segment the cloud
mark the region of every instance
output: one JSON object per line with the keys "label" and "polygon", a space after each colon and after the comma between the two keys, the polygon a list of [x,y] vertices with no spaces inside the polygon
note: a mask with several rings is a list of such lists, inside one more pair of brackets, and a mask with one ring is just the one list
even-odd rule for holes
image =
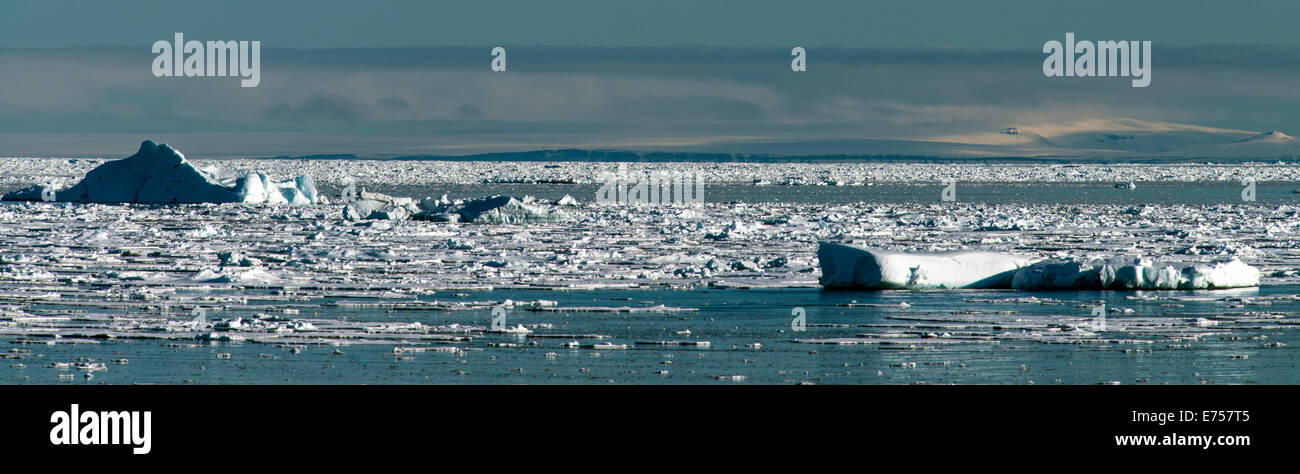
{"label": "cloud", "polygon": [[456,115],[458,118],[469,119],[479,119],[482,115],[482,110],[473,104],[466,103],[456,108]]}
{"label": "cloud", "polygon": [[617,116],[647,120],[673,120],[689,117],[695,120],[728,121],[757,121],[764,117],[765,111],[760,105],[747,101],[726,97],[690,94],[679,96],[671,96],[643,94],[619,96],[611,103],[610,111]]}
{"label": "cloud", "polygon": [[264,111],[263,115],[273,120],[298,123],[305,122],[334,122],[355,123],[361,120],[367,113],[367,107],[339,95],[316,92],[297,104],[279,103],[268,106]]}
{"label": "cloud", "polygon": [[[791,72],[787,48],[617,48],[511,47],[509,72],[490,72],[490,57],[483,48],[263,49],[261,86],[242,89],[234,78],[157,78],[150,73],[151,56],[145,48],[1,49],[0,129],[13,133],[95,133],[99,132],[327,134],[365,139],[340,143],[391,140],[389,148],[407,153],[424,142],[471,152],[549,146],[654,148],[680,146],[723,148],[737,144],[797,143],[823,143],[861,152],[862,140],[939,140],[996,133],[1004,127],[1058,128],[1123,118],[1248,131],[1281,130],[1293,135],[1300,133],[1300,96],[1293,79],[1300,76],[1300,48],[1217,46],[1202,48],[1156,48],[1152,86],[1132,89],[1127,78],[1046,78],[1041,74],[1042,56],[1037,47],[1021,50],[808,48],[808,72]],[[358,151],[310,149],[303,153]]]}
{"label": "cloud", "polygon": [[409,102],[405,99],[399,96],[394,95],[379,99],[376,104],[380,109],[390,112],[403,112],[407,111],[411,108]]}

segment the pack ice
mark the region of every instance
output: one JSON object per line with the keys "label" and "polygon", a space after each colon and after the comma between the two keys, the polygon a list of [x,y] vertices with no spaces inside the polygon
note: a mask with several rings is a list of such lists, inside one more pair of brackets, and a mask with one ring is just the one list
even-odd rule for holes
{"label": "pack ice", "polygon": [[828,288],[907,289],[1008,288],[1028,290],[1077,289],[1110,290],[1176,290],[1241,288],[1259,286],[1260,271],[1236,258],[1204,263],[1178,263],[1158,264],[1143,258],[1115,257],[1102,259],[1064,258],[1041,260],[1011,254],[975,251],[960,251],[936,253],[910,253],[858,248],[822,241],[817,252],[822,271],[821,286]]}
{"label": "pack ice", "polygon": [[196,168],[179,152],[168,145],[145,140],[137,153],[127,158],[106,163],[88,172],[83,180],[74,186],[63,190],[51,189],[51,185],[39,185],[4,194],[0,199],[12,201],[42,201],[52,194],[54,201],[64,202],[169,204],[174,203],[226,203],[231,202],[313,204],[321,201],[311,176],[303,175],[291,180],[276,181],[259,172],[251,173],[235,179],[229,186],[207,172]]}

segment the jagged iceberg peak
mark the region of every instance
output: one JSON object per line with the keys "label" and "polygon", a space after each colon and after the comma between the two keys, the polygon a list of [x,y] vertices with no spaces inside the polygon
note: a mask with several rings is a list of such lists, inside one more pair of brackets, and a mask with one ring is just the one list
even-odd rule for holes
{"label": "jagged iceberg peak", "polygon": [[193,203],[226,203],[230,202],[314,204],[322,201],[310,176],[305,175],[291,180],[276,181],[261,173],[252,173],[240,178],[233,187],[224,185],[212,176],[194,166],[178,151],[168,145],[145,140],[135,154],[124,159],[106,163],[88,172],[82,181],[66,190],[53,190],[43,184],[6,194],[0,198],[6,200],[105,203],[139,203],[162,204]]}

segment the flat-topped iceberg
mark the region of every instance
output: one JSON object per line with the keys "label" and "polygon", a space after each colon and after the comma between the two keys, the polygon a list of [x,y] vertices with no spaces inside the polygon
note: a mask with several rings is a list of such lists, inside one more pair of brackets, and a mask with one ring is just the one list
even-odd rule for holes
{"label": "flat-topped iceberg", "polygon": [[948,289],[967,288],[1041,290],[1182,290],[1243,288],[1259,286],[1260,271],[1236,258],[1225,259],[1207,263],[1156,263],[1144,258],[1116,257],[1101,259],[1067,258],[1037,261],[1029,257],[994,252],[964,251],[933,253],[894,252],[875,249],[862,249],[823,241],[819,246],[818,257],[822,272],[820,283],[825,288],[899,289]]}
{"label": "flat-topped iceberg", "polygon": [[127,158],[106,163],[88,172],[82,181],[68,189],[58,190],[46,185],[39,185],[5,194],[0,199],[14,201],[44,201],[102,203],[139,203],[162,204],[187,203],[227,203],[231,202],[313,204],[321,201],[310,175],[284,181],[276,181],[261,173],[252,173],[237,179],[233,186],[225,185],[208,173],[193,166],[182,154],[166,144],[159,145],[146,139],[137,153]]}
{"label": "flat-topped iceberg", "polygon": [[818,257],[822,271],[820,284],[827,288],[909,289],[1009,288],[1016,270],[1033,262],[1031,258],[1011,254],[976,251],[962,251],[931,253],[909,253],[857,248],[823,241],[819,246]]}
{"label": "flat-topped iceberg", "polygon": [[1221,260],[1209,263],[1182,263],[1160,264],[1141,258],[1116,257],[1107,259],[1057,259],[1038,262],[1016,272],[1011,287],[1018,289],[1096,289],[1123,290],[1168,290],[1223,289],[1259,286],[1260,271],[1236,258]]}

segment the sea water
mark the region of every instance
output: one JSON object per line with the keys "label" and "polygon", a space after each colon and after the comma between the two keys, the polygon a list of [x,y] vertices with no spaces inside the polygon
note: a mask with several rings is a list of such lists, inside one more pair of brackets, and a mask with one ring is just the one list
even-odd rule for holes
{"label": "sea water", "polygon": [[[7,223],[9,238],[0,250],[7,273],[0,308],[8,311],[0,328],[0,383],[15,384],[794,384],[1299,384],[1300,285],[1289,279],[1268,279],[1262,288],[1226,291],[1103,292],[1095,291],[1033,292],[1002,290],[922,291],[824,291],[814,285],[816,271],[808,266],[788,270],[778,282],[722,276],[706,284],[615,284],[620,277],[594,285],[529,285],[540,278],[525,272],[488,281],[476,279],[495,263],[433,276],[444,288],[419,292],[420,284],[374,283],[391,274],[421,275],[427,267],[459,268],[451,250],[428,258],[421,253],[435,242],[470,234],[481,237],[479,249],[529,227],[498,235],[488,228],[412,222],[408,238],[360,244],[371,224],[337,224],[336,234],[314,235],[312,210],[295,215],[283,208],[204,206],[95,207],[97,213],[118,213],[118,217],[76,218],[82,204],[4,204],[6,212],[31,218]],[[957,202],[1020,205],[1069,204],[1168,206],[1225,205],[1242,189],[1231,183],[1156,184],[1118,190],[1112,183],[1020,184],[958,184]],[[868,204],[873,206],[938,204],[942,185],[820,186],[763,186],[728,184],[708,187],[705,201],[716,208],[746,203]],[[307,275],[290,283],[171,285],[156,275],[197,273],[213,247],[240,245],[240,231],[284,225],[280,243],[257,240],[266,252],[258,255],[287,275]],[[381,189],[400,194],[590,196],[596,186],[557,184],[470,184],[416,189]],[[380,255],[325,269],[309,268],[312,260],[274,252],[310,238],[335,239],[321,246],[354,247]],[[207,320],[311,321],[318,330],[293,333],[222,332],[207,325],[190,332],[191,306],[208,307]],[[1255,210],[1296,204],[1288,186],[1260,184]],[[104,243],[159,235],[173,247],[150,253],[119,251]],[[760,242],[728,244],[712,244],[736,257],[784,252]],[[1294,268],[1293,257],[1264,250],[1260,260],[1275,262],[1267,271]],[[532,236],[518,247],[551,250],[567,244]],[[593,257],[596,274],[636,254]],[[1097,246],[1068,232],[1054,244],[1061,248]],[[194,234],[197,221],[219,229],[188,242],[171,236]],[[528,335],[492,331],[524,324]],[[812,253],[812,245],[794,241],[783,244]],[[1021,233],[990,233],[1011,240]],[[105,258],[75,258],[82,251]],[[384,258],[384,250],[408,257]]]}
{"label": "sea water", "polygon": [[[528,335],[486,334],[467,343],[437,344],[459,351],[394,353],[394,344],[308,344],[289,347],[247,342],[178,343],[164,340],[109,339],[93,344],[6,344],[6,348],[28,349],[25,368],[0,367],[0,383],[397,384],[738,384],[951,384],[1292,384],[1300,382],[1295,348],[1300,341],[1300,286],[1289,285],[1244,292],[1022,292],[989,290],[856,292],[810,289],[732,289],[597,291],[568,291],[545,295],[565,306],[608,306],[670,304],[700,310],[675,313],[550,312],[510,311],[506,324],[549,325]],[[316,317],[378,322],[483,325],[492,318],[490,309],[466,311],[394,311],[374,309],[321,311]],[[44,367],[54,362],[105,361],[108,371],[92,372]],[[536,291],[468,292],[468,299],[534,298]],[[1093,331],[1092,306],[1124,311],[1108,314],[1105,330]],[[626,344],[626,349],[567,348],[574,341]],[[792,329],[792,309],[803,308],[806,322],[802,331]],[[675,344],[709,341],[708,347]],[[1286,316],[1259,316],[1257,310]]]}

